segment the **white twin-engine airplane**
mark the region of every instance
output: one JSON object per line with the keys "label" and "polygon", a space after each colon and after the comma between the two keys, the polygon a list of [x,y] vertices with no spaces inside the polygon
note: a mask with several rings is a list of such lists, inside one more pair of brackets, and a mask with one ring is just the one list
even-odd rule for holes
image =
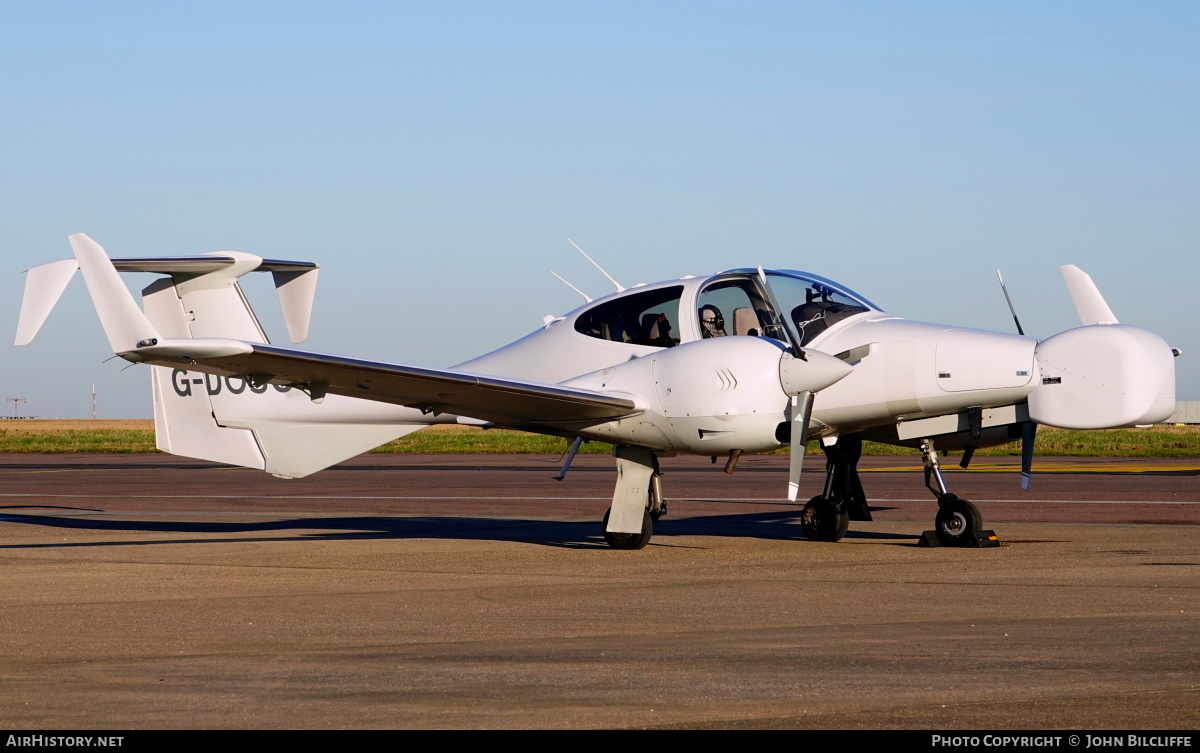
{"label": "white twin-engine airplane", "polygon": [[[522,339],[451,369],[435,369],[316,353],[270,345],[237,280],[250,271],[271,271],[293,344],[306,340],[318,269],[315,263],[271,260],[231,251],[196,256],[111,259],[85,234],[69,237],[76,258],[35,267],[28,274],[16,345],[31,342],[77,269],[81,270],[112,349],[128,362],[150,364],[158,445],[166,453],[255,468],[286,478],[302,477],[431,424],[449,423],[518,429],[576,439],[560,478],[583,440],[613,443],[618,479],[604,526],[605,541],[619,550],[645,547],[657,519],[666,512],[657,458],[680,453],[727,457],[726,472],[732,472],[740,454],[774,450],[797,439],[820,438],[828,458],[824,490],[802,507],[802,530],[811,541],[838,541],[851,520],[871,520],[856,468],[863,438],[920,449],[925,462],[925,481],[940,507],[927,544],[995,546],[976,506],[948,491],[938,465],[937,450],[962,450],[964,468],[976,448],[1023,440],[1022,483],[1027,487],[1037,424],[1088,430],[1143,425],[1166,420],[1174,411],[1174,349],[1151,331],[1119,323],[1088,275],[1072,265],[1060,268],[1083,325],[1043,339],[912,321],[887,314],[859,294],[819,276],[788,270],[737,269],[706,277],[689,277],[623,289],[555,319]],[[143,290],[144,312],[121,281],[119,271],[165,274]],[[787,498],[796,500],[804,441],[792,450]]]}

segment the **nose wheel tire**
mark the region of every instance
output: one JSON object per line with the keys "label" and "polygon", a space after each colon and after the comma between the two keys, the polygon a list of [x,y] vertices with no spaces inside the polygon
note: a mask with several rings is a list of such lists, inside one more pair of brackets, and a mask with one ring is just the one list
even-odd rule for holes
{"label": "nose wheel tire", "polygon": [[611,510],[606,512],[603,519],[604,539],[611,548],[622,550],[638,550],[644,548],[652,538],[654,521],[649,510],[644,513],[641,532],[636,534],[630,533],[616,533],[608,531],[607,527]]}
{"label": "nose wheel tire", "polygon": [[954,498],[941,502],[935,521],[936,535],[944,546],[961,546],[976,539],[982,527],[982,516],[977,507],[968,500]]}
{"label": "nose wheel tire", "polygon": [[843,538],[848,529],[849,519],[849,512],[834,500],[818,496],[810,500],[804,507],[801,514],[801,526],[806,537],[812,541],[835,542]]}

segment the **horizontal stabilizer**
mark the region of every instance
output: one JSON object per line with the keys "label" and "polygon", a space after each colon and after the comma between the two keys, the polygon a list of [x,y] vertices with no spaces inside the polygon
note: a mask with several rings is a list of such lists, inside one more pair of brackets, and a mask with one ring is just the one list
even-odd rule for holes
{"label": "horizontal stabilizer", "polygon": [[[242,262],[247,255],[239,252],[215,252],[194,256],[131,257],[110,259],[112,264],[119,272],[141,272],[174,275],[200,275],[220,271]],[[308,262],[266,259],[260,259],[254,271],[302,273],[320,268],[316,263]]]}
{"label": "horizontal stabilizer", "polygon": [[[223,251],[195,256],[122,258],[111,259],[113,266],[121,272],[146,272],[172,275],[183,294],[197,287],[212,287],[219,284],[232,284],[240,276],[252,271],[271,273],[278,295],[291,342],[300,343],[307,339],[319,268],[316,263],[262,258],[241,252]],[[196,283],[197,278],[207,278],[202,282]]]}

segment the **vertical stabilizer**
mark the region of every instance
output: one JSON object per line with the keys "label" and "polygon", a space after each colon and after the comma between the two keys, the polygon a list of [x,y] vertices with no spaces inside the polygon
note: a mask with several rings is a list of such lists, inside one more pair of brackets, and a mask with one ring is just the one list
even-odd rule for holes
{"label": "vertical stabilizer", "polygon": [[140,342],[158,339],[159,335],[139,307],[120,278],[119,274],[101,247],[84,234],[73,234],[69,239],[98,315],[114,353],[125,353],[135,350]]}

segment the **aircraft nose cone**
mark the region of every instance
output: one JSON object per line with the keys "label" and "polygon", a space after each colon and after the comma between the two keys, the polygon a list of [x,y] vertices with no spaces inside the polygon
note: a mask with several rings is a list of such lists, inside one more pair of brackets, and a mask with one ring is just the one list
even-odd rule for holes
{"label": "aircraft nose cone", "polygon": [[779,367],[780,382],[785,393],[790,396],[805,392],[817,392],[841,380],[853,371],[853,367],[839,359],[816,350],[805,349],[806,360],[797,359],[790,353],[784,352],[781,357]]}

